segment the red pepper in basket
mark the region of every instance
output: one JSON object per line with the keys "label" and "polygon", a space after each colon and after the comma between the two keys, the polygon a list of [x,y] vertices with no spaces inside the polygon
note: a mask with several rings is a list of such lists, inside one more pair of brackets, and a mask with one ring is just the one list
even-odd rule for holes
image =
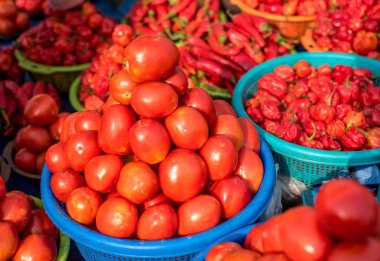
{"label": "red pepper in basket", "polygon": [[286,65],[279,65],[281,66],[277,66],[274,70],[274,74],[278,75],[280,77],[287,82],[290,82],[294,81],[295,73],[293,67]]}
{"label": "red pepper in basket", "polygon": [[302,60],[298,62],[294,65],[294,69],[295,71],[297,76],[301,78],[304,78],[310,75],[311,70],[311,66],[310,65],[307,61],[303,60]]}
{"label": "red pepper in basket", "polygon": [[169,1],[167,0],[149,0],[149,4],[154,6],[158,5],[162,5],[167,3]]}
{"label": "red pepper in basket", "polygon": [[340,96],[336,90],[331,91],[333,92],[327,92],[321,95],[319,102],[320,103],[324,103],[330,105],[328,106],[336,107],[339,103],[340,105]]}
{"label": "red pepper in basket", "polygon": [[299,137],[301,133],[301,130],[299,126],[289,121],[282,121],[280,124],[280,125],[275,134],[280,138],[290,142],[295,142]]}
{"label": "red pepper in basket", "polygon": [[247,113],[254,122],[259,123],[263,121],[264,119],[263,115],[260,109],[256,108],[255,109],[252,105],[252,107],[248,107],[246,111],[247,111]]}
{"label": "red pepper in basket", "polygon": [[275,105],[279,107],[281,104],[280,100],[278,98],[274,96],[270,93],[262,90],[254,94],[254,98],[260,101],[260,103],[265,102],[263,101],[269,100],[273,102],[274,102]]}
{"label": "red pepper in basket", "polygon": [[303,121],[302,127],[303,126],[305,132],[309,135],[313,135],[314,138],[318,138],[324,135],[325,135],[326,129],[326,124],[320,121],[314,121],[310,119],[306,119],[308,120]]}
{"label": "red pepper in basket", "polygon": [[263,129],[272,134],[274,134],[278,132],[276,131],[280,128],[280,124],[279,122],[266,119],[265,118],[262,124]]}
{"label": "red pepper in basket", "polygon": [[318,103],[320,104],[312,105],[309,110],[309,111],[311,118],[318,121],[322,121],[328,124],[329,123],[334,119],[335,115],[335,109],[327,104],[322,103]]}
{"label": "red pepper in basket", "polygon": [[257,47],[253,46],[245,46],[244,49],[245,53],[256,63],[259,64],[265,61],[265,56],[263,52]]}
{"label": "red pepper in basket", "polygon": [[25,106],[28,101],[28,98],[26,94],[23,89],[14,82],[9,80],[5,80],[4,83],[5,89],[9,91],[14,96],[16,100],[17,106],[21,111],[23,111]]}
{"label": "red pepper in basket", "polygon": [[300,82],[298,83],[294,86],[294,87],[293,91],[292,91],[296,97],[302,97],[306,96],[309,90],[309,88],[306,83]]}
{"label": "red pepper in basket", "polygon": [[352,106],[348,104],[340,104],[335,107],[336,113],[336,119],[342,120],[342,121],[344,120],[348,113],[348,112],[352,110]]}
{"label": "red pepper in basket", "polygon": [[335,138],[340,138],[344,135],[345,129],[345,124],[343,121],[339,120],[335,120],[327,124],[326,132],[330,137]]}
{"label": "red pepper in basket", "polygon": [[213,23],[211,26],[211,30],[208,36],[208,43],[211,48],[212,49],[219,54],[228,56],[233,55],[239,53],[241,48],[235,47],[226,46],[225,44],[227,40],[227,36],[222,24],[218,23]]}
{"label": "red pepper in basket", "polygon": [[380,148],[380,128],[378,127],[376,128],[374,128],[368,131],[366,135],[367,144],[372,148],[374,149],[376,148]]}
{"label": "red pepper in basket", "polygon": [[236,46],[242,48],[245,46],[249,46],[251,44],[249,39],[243,34],[233,28],[229,28],[226,33],[229,40]]}
{"label": "red pepper in basket", "polygon": [[363,109],[363,113],[365,121],[366,126],[371,127],[376,126],[380,126],[380,105],[379,105],[374,108],[368,107],[364,107]]}
{"label": "red pepper in basket", "polygon": [[371,78],[372,76],[372,71],[368,70],[369,69],[360,68],[356,68],[353,70],[353,74],[356,76],[360,77]]}
{"label": "red pepper in basket", "polygon": [[353,126],[360,127],[364,126],[364,116],[362,111],[360,112],[355,111],[353,110],[349,110],[345,118],[344,119],[344,123],[348,126]]}
{"label": "red pepper in basket", "polygon": [[287,85],[285,81],[280,77],[274,74],[265,74],[258,82],[258,90],[266,91],[278,98],[282,98],[286,95],[287,89]]}
{"label": "red pepper in basket", "polygon": [[197,11],[198,3],[197,1],[192,1],[185,9],[178,14],[179,22],[182,28],[183,27],[184,27],[189,24],[189,23],[195,16]]}
{"label": "red pepper in basket", "polygon": [[344,103],[347,104],[351,102],[351,101],[355,101],[358,100],[360,91],[360,89],[359,87],[355,82],[351,81],[350,82],[348,78],[347,79],[344,84],[341,84],[338,88],[337,90],[339,94],[340,98],[340,103]]}
{"label": "red pepper in basket", "polygon": [[1,130],[5,130],[9,128],[10,122],[7,113],[7,102],[5,92],[5,87],[3,83],[4,82],[0,82],[0,128]]}
{"label": "red pepper in basket", "polygon": [[367,32],[363,30],[364,31],[359,31],[356,35],[353,41],[353,48],[355,52],[362,55],[366,55],[370,52],[376,50],[378,45],[378,40],[377,35],[373,32]]}
{"label": "red pepper in basket", "polygon": [[246,71],[250,70],[252,68],[258,64],[254,61],[247,55],[242,51],[238,53],[238,54],[230,56],[231,59],[237,63]]}
{"label": "red pepper in basket", "polygon": [[31,82],[25,82],[22,87],[22,88],[27,96],[29,100],[31,98],[33,94],[34,84]]}
{"label": "red pepper in basket", "polygon": [[321,137],[317,140],[323,144],[324,149],[336,151],[339,151],[343,149],[338,141],[331,138],[326,135],[325,135]]}
{"label": "red pepper in basket", "polygon": [[255,41],[261,48],[265,46],[265,42],[258,31],[250,21],[250,15],[242,13],[243,14],[238,14],[234,16],[233,17],[232,19],[233,23],[237,25],[248,33]]}
{"label": "red pepper in basket", "polygon": [[330,66],[331,65],[326,64],[326,65],[319,66],[317,70],[318,74],[318,75],[327,76],[331,76],[332,72],[332,70]]}
{"label": "red pepper in basket", "polygon": [[170,17],[172,17],[176,15],[182,11],[194,1],[190,0],[176,0],[174,5],[170,7],[169,16]]}
{"label": "red pepper in basket", "polygon": [[200,38],[193,35],[191,36],[187,39],[187,43],[190,45],[194,46],[198,46],[208,50],[210,50],[209,46]]}
{"label": "red pepper in basket", "polygon": [[261,111],[264,117],[268,119],[273,120],[279,121],[281,118],[281,113],[279,107],[273,102],[269,100],[266,100],[261,103]]}
{"label": "red pepper in basket", "polygon": [[306,147],[317,149],[322,149],[324,148],[323,144],[319,141],[314,139],[312,136],[310,138],[306,133],[302,133],[299,138],[298,141],[299,144]]}
{"label": "red pepper in basket", "polygon": [[353,71],[352,67],[343,65],[336,65],[332,72],[332,76],[334,80],[340,84],[342,84],[348,79],[346,78],[350,79],[353,75]]}
{"label": "red pepper in basket", "polygon": [[351,127],[347,129],[345,133],[340,139],[341,142],[344,147],[345,148],[351,150],[357,150],[361,148],[364,144],[366,140],[365,135],[356,128],[355,127]]}
{"label": "red pepper in basket", "polygon": [[297,115],[301,112],[306,112],[308,111],[311,104],[309,99],[305,98],[299,98],[289,103],[288,108],[293,110]]}
{"label": "red pepper in basket", "polygon": [[155,8],[155,10],[157,14],[157,18],[160,22],[162,28],[165,33],[170,34],[171,22],[171,21],[168,17],[169,10],[168,9],[167,5],[157,5]]}
{"label": "red pepper in basket", "polygon": [[380,104],[380,88],[372,86],[369,86],[361,91],[359,99],[363,106],[374,106],[378,104]]}
{"label": "red pepper in basket", "polygon": [[219,63],[216,62],[212,60],[203,58],[196,61],[196,68],[199,70],[203,71],[207,74],[212,75],[210,76],[220,77],[225,80],[234,82],[235,81],[234,76],[234,74],[227,68]]}
{"label": "red pepper in basket", "polygon": [[289,109],[287,110],[286,111],[282,113],[282,120],[287,121],[293,122],[294,123],[299,121],[299,118],[298,117],[293,110]]}

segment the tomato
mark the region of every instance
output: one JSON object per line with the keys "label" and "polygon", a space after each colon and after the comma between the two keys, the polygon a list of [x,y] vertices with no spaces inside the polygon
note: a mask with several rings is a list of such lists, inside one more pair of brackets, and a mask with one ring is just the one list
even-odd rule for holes
{"label": "tomato", "polygon": [[322,226],[326,231],[339,238],[346,240],[360,240],[365,238],[371,234],[375,227],[377,219],[377,203],[375,198],[369,190],[354,180],[348,179],[338,179],[329,182],[323,185],[316,198],[315,207],[318,218]]}
{"label": "tomato", "polygon": [[208,139],[209,129],[206,121],[202,114],[195,109],[187,106],[180,107],[165,119],[165,125],[174,144],[183,149],[196,150],[200,149]]}
{"label": "tomato", "polygon": [[[380,204],[377,204],[377,219],[375,227],[372,234],[371,235],[379,239],[380,239]],[[2,193],[0,192],[0,197],[1,199],[1,194]],[[1,191],[1,188],[0,189],[0,190]],[[0,186],[1,187],[1,185]]]}
{"label": "tomato", "polygon": [[83,177],[80,173],[70,169],[68,169],[68,170],[56,172],[52,177],[50,181],[51,188],[53,193],[56,198],[62,202],[66,202],[69,196],[74,189],[81,187],[85,185],[85,181]]}
{"label": "tomato", "polygon": [[126,238],[132,236],[135,232],[137,227],[138,219],[138,212],[136,206],[132,203],[125,199],[121,197],[114,197],[116,198],[107,199],[100,207],[96,216],[96,226],[100,233],[107,235],[120,238]]}
{"label": "tomato", "polygon": [[29,15],[25,12],[18,12],[16,17],[15,20],[15,24],[18,29],[22,31],[28,28],[30,24],[30,20]]}
{"label": "tomato", "polygon": [[165,79],[165,83],[167,83],[171,85],[176,92],[178,96],[181,96],[187,93],[188,87],[188,79],[187,77],[181,68],[177,66],[174,71],[174,73],[169,76],[169,77]]}
{"label": "tomato", "polygon": [[12,223],[6,222],[0,222],[0,232],[2,239],[1,241],[0,239],[0,260],[9,260],[17,250],[19,239],[18,232],[16,228]]}
{"label": "tomato", "polygon": [[222,209],[222,217],[228,219],[234,216],[238,213],[250,202],[251,198],[251,194],[245,181],[236,176],[231,176],[218,181],[211,191],[211,195],[218,199],[221,205]]}
{"label": "tomato", "polygon": [[8,19],[0,18],[0,34],[7,36],[13,35],[16,30],[15,25]]}
{"label": "tomato", "polygon": [[118,197],[123,197],[115,190],[112,191],[106,195],[105,199],[107,199],[105,200],[113,198]]}
{"label": "tomato", "polygon": [[60,133],[60,141],[62,142],[66,142],[69,137],[76,132],[75,129],[75,122],[76,118],[79,113],[80,112],[76,112],[71,114],[65,119],[61,132]]}
{"label": "tomato", "polygon": [[181,237],[182,236],[198,233],[209,229],[217,225],[221,218],[221,207],[217,199],[209,195],[202,194],[192,198],[182,204],[178,209],[178,218],[179,222],[178,233]]}
{"label": "tomato", "polygon": [[145,240],[158,240],[171,238],[175,235],[178,228],[178,223],[177,214],[173,207],[168,204],[161,203],[150,207],[143,212],[138,222],[137,229],[137,238]]}
{"label": "tomato", "polygon": [[252,251],[241,248],[240,248],[227,253],[223,259],[223,261],[256,261],[257,259],[257,255]]}
{"label": "tomato", "polygon": [[117,183],[117,191],[124,197],[132,202],[136,204],[140,204],[155,196],[158,192],[159,186],[158,178],[155,172],[151,169],[149,165],[143,162],[139,161],[140,162],[129,162],[122,168],[119,179]]}
{"label": "tomato", "polygon": [[12,260],[17,261],[31,260],[35,260],[54,261],[57,255],[57,247],[56,243],[53,238],[49,236],[41,234],[32,234],[22,240],[19,247],[14,256]]}
{"label": "tomato", "polygon": [[238,120],[242,128],[243,132],[243,148],[249,149],[252,150],[258,154],[260,153],[260,138],[256,128],[252,122],[248,119],[239,116]]}
{"label": "tomato", "polygon": [[104,113],[107,109],[113,105],[117,104],[121,104],[117,102],[112,96],[113,95],[109,95],[105,103],[102,108],[102,112]]}
{"label": "tomato", "polygon": [[242,147],[244,139],[244,135],[243,130],[237,118],[231,115],[221,115],[219,116],[218,116],[214,125],[211,131],[212,135],[223,134],[230,138],[231,138],[234,143],[237,150],[239,151]]}
{"label": "tomato", "polygon": [[45,158],[45,159],[47,166],[52,173],[56,173],[57,172],[66,170],[70,168],[69,163],[65,155],[64,147],[64,143],[57,143],[53,145],[46,151]]}
{"label": "tomato", "polygon": [[162,82],[147,82],[139,85],[135,88],[131,100],[131,105],[135,112],[141,116],[149,118],[163,118],[170,114],[177,108],[178,104],[178,95],[170,85],[166,83]]}
{"label": "tomato", "polygon": [[32,151],[37,152],[37,153],[45,151],[48,149],[52,142],[49,133],[46,128],[40,127],[36,127],[29,125],[22,129],[22,131],[20,139],[21,139],[20,143],[25,147]]}
{"label": "tomato", "polygon": [[195,196],[200,193],[205,185],[207,177],[207,168],[203,160],[194,152],[188,150],[176,149],[171,152],[161,163],[159,167],[159,177],[160,187],[163,193],[170,199],[176,202],[183,202]]}
{"label": "tomato", "polygon": [[111,78],[110,83],[109,91],[114,100],[120,103],[125,105],[129,105],[131,101],[133,91],[137,85],[137,83],[133,82],[130,77],[127,71],[123,70],[122,70],[117,73]]}
{"label": "tomato", "polygon": [[218,135],[209,138],[200,150],[200,155],[203,159],[208,169],[208,175],[209,179],[214,180],[219,180],[224,178],[232,174],[236,166],[238,159],[238,154],[234,144],[231,139],[226,136],[222,135]]}
{"label": "tomato", "polygon": [[85,110],[87,111],[82,111],[77,114],[74,124],[75,131],[78,132],[88,130],[93,130],[98,131],[100,126],[101,119],[101,115],[98,111],[92,110]]}
{"label": "tomato", "polygon": [[157,35],[145,35],[138,37],[129,43],[125,49],[124,56],[127,64],[127,68],[130,73],[133,80],[137,82],[143,82],[160,80],[172,74],[179,62],[180,56],[178,49],[168,38]]}
{"label": "tomato", "polygon": [[291,261],[285,254],[281,253],[269,253],[264,255],[258,259],[256,260],[259,261]]}
{"label": "tomato", "polygon": [[214,105],[216,113],[216,116],[225,115],[231,115],[237,117],[237,116],[234,110],[229,103],[224,100],[213,100]]}
{"label": "tomato", "polygon": [[36,163],[38,155],[32,151],[31,151],[26,148],[23,148],[16,152],[14,160],[16,166],[20,169],[27,172],[32,173],[36,173],[37,171],[36,167]]}
{"label": "tomato", "polygon": [[283,214],[282,219],[283,225],[280,230],[280,236],[282,239],[283,252],[292,260],[296,261],[313,260],[323,260],[327,255],[331,249],[333,242],[332,238],[320,227],[316,212],[313,208],[301,206],[289,209]]}
{"label": "tomato", "polygon": [[23,230],[29,222],[31,217],[31,206],[28,201],[27,197],[19,193],[9,192],[0,200],[0,221],[7,221],[15,225],[15,226],[19,232]]}
{"label": "tomato", "polygon": [[131,128],[129,132],[129,140],[131,148],[134,154],[141,160],[149,164],[155,164],[161,162],[165,158],[168,153],[170,149],[171,145],[170,137],[165,128],[160,122],[152,119],[141,119],[134,124]]}
{"label": "tomato", "polygon": [[49,127],[49,133],[51,138],[55,141],[59,141],[60,137],[60,134],[63,128],[64,123],[66,119],[66,118],[71,114],[67,112],[63,112],[59,114],[58,114],[56,119]]}
{"label": "tomato", "polygon": [[2,197],[3,199],[3,196],[7,193],[7,189],[6,188],[5,183],[2,177],[0,175],[0,201]]}
{"label": "tomato", "polygon": [[85,168],[84,173],[85,178],[87,186],[92,189],[98,192],[103,193],[107,193],[112,191],[116,184],[120,175],[120,172],[123,166],[123,161],[119,156],[115,155],[101,155],[93,158],[88,162]]}
{"label": "tomato", "polygon": [[69,196],[66,203],[66,208],[68,213],[72,219],[81,224],[88,225],[92,224],[95,220],[98,209],[102,203],[102,198],[98,193],[87,187],[79,187],[81,188],[74,189]]}
{"label": "tomato", "polygon": [[17,14],[17,8],[14,2],[12,1],[0,1],[0,18],[11,19],[13,19]]}
{"label": "tomato", "polygon": [[256,194],[260,187],[263,178],[264,170],[262,162],[260,158],[256,153],[251,150],[242,148],[239,152],[238,162],[235,170],[235,174],[247,182],[249,188],[252,194]]}
{"label": "tomato", "polygon": [[128,136],[129,131],[132,126],[136,121],[136,118],[129,106],[119,105],[111,105],[103,114],[98,134],[98,141],[100,148],[104,151],[109,154],[126,155],[131,152]]}
{"label": "tomato", "polygon": [[23,137],[23,132],[25,128],[24,126],[23,128],[22,128],[16,133],[14,141],[14,149],[17,151],[24,147],[25,147]]}
{"label": "tomato", "polygon": [[240,249],[241,249],[241,247],[238,243],[234,242],[222,242],[224,243],[220,243],[212,247],[207,254],[205,258],[205,261],[222,261],[226,254],[235,250]]}
{"label": "tomato", "polygon": [[380,260],[380,251],[379,253],[380,245],[380,241],[372,238],[368,238],[365,240],[356,242],[354,241],[342,241],[336,244],[328,256],[326,260],[329,261],[358,261],[362,260],[371,261],[376,261]]}
{"label": "tomato", "polygon": [[31,208],[31,209],[35,208],[35,203],[32,197],[21,191],[17,190],[14,190],[10,192],[13,194],[17,194],[21,196],[26,198],[27,199],[29,204]]}
{"label": "tomato", "polygon": [[193,88],[190,92],[186,100],[186,105],[192,107],[196,109],[203,115],[207,122],[209,127],[211,127],[214,123],[216,119],[216,113],[214,104],[211,96],[204,89],[200,88]]}
{"label": "tomato", "polygon": [[156,196],[146,201],[142,204],[140,206],[140,211],[142,212],[144,211],[148,208],[155,205],[160,204],[166,204],[173,205],[173,202],[169,199],[161,192],[159,192]]}
{"label": "tomato", "polygon": [[68,163],[70,167],[74,170],[79,172],[84,171],[85,167],[90,160],[96,156],[101,154],[102,152],[98,144],[98,136],[96,131],[88,130],[90,131],[84,131],[77,133],[73,134],[67,141],[64,145],[64,152]]}
{"label": "tomato", "polygon": [[44,234],[50,236],[55,239],[57,240],[58,238],[59,232],[58,230],[52,222],[47,215],[44,210],[40,209],[33,209],[31,212],[31,219],[30,221],[23,231],[22,236],[24,238],[29,235],[32,234]]}
{"label": "tomato", "polygon": [[93,95],[88,96],[84,101],[84,106],[85,110],[101,111],[105,102],[99,97],[93,94]]}
{"label": "tomato", "polygon": [[56,103],[54,99],[50,95],[42,93],[34,96],[27,102],[24,111],[24,116],[28,123],[34,126],[43,126],[48,125],[52,123],[56,120],[58,113],[58,108]]}
{"label": "tomato", "polygon": [[45,157],[46,153],[44,152],[42,153],[41,153],[37,156],[36,163],[36,170],[37,172],[35,173],[41,174],[45,163]]}

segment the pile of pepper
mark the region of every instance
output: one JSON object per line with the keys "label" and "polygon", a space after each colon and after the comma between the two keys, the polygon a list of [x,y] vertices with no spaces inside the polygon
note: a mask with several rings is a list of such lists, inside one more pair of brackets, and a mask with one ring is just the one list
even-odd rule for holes
{"label": "pile of pepper", "polygon": [[0,80],[4,80],[7,79],[15,81],[20,83],[23,79],[24,74],[23,70],[19,67],[16,59],[14,56],[14,48],[10,46],[6,47],[0,47]]}
{"label": "pile of pepper", "polygon": [[258,91],[245,104],[247,114],[266,131],[282,139],[308,147],[327,150],[342,150],[346,151],[371,149],[380,147],[380,90],[371,79],[372,75],[371,71],[361,68],[354,69],[348,66],[338,65],[332,69],[328,64],[315,68],[302,59],[292,67],[287,65],[277,66],[272,73],[264,75],[258,82]]}

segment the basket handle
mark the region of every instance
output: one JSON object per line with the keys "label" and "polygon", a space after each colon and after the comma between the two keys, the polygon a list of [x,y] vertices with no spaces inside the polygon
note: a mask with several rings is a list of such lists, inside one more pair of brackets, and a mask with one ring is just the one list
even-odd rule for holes
{"label": "basket handle", "polygon": [[309,52],[319,52],[328,51],[328,49],[319,47],[315,41],[314,40],[313,35],[313,31],[311,28],[307,28],[304,34],[300,39],[303,47]]}

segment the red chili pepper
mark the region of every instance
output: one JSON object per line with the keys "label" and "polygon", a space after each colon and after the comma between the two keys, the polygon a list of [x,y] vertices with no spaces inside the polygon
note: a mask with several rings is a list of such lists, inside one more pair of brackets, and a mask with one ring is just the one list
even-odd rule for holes
{"label": "red chili pepper", "polygon": [[296,13],[298,4],[298,0],[289,0],[283,4],[283,14],[286,16],[292,16]]}
{"label": "red chili pepper", "polygon": [[343,84],[347,79],[348,77],[349,81],[353,75],[353,71],[352,67],[343,65],[336,65],[333,70],[332,72],[332,76],[334,80],[340,84]]}
{"label": "red chili pepper", "polygon": [[278,75],[272,74],[265,74],[258,82],[258,90],[266,91],[280,99],[284,97],[286,95],[287,89],[287,85],[285,81],[280,77]]}
{"label": "red chili pepper", "polygon": [[187,39],[187,43],[190,45],[194,46],[198,46],[208,50],[210,50],[210,47],[205,43],[207,42],[203,41],[200,37],[197,37],[193,35],[192,35]]}
{"label": "red chili pepper", "polygon": [[22,111],[23,111],[25,106],[28,101],[28,98],[23,89],[14,82],[9,80],[5,80],[4,83],[5,89],[9,91],[13,95],[16,100],[17,104],[17,108],[18,108]]}
{"label": "red chili pepper", "polygon": [[335,138],[341,138],[344,134],[346,128],[344,122],[340,120],[335,120],[327,124],[326,131],[326,132],[330,137]]}
{"label": "red chili pepper", "polygon": [[294,65],[294,69],[295,71],[297,76],[301,78],[306,78],[311,72],[311,68],[310,64],[306,61],[304,60],[302,60],[298,62]]}
{"label": "red chili pepper", "polygon": [[317,140],[322,143],[324,149],[337,151],[341,151],[343,149],[338,141],[331,138],[326,135],[324,135]]}
{"label": "red chili pepper", "polygon": [[155,6],[160,5],[167,4],[168,0],[150,0],[147,2],[151,5]]}
{"label": "red chili pepper", "polygon": [[349,111],[353,110],[352,109],[352,106],[348,104],[340,104],[335,107],[336,111],[336,116],[335,114],[336,119],[342,120],[343,121],[347,115]]}
{"label": "red chili pepper", "polygon": [[293,92],[296,97],[305,97],[307,94],[309,90],[309,88],[306,83],[301,82],[299,83],[297,83],[294,87]]}
{"label": "red chili pepper", "polygon": [[157,19],[159,20],[163,30],[164,30],[165,33],[170,33],[171,24],[171,20],[168,17],[169,10],[167,5],[156,5],[155,7],[155,11],[157,15]]}
{"label": "red chili pepper", "polygon": [[40,94],[45,93],[45,86],[44,82],[40,81],[37,81],[34,86],[32,97],[33,96]]}
{"label": "red chili pepper", "polygon": [[263,127],[263,129],[272,134],[276,134],[279,128],[280,128],[280,124],[279,122],[266,119],[265,118],[261,126]]}
{"label": "red chili pepper", "polygon": [[364,117],[363,112],[358,112],[353,110],[349,110],[345,118],[344,119],[345,124],[350,127],[351,126],[361,127],[364,126]]}
{"label": "red chili pepper", "polygon": [[303,146],[316,149],[324,149],[324,148],[323,144],[319,141],[314,139],[312,136],[310,138],[306,133],[302,132],[298,140],[298,143]]}
{"label": "red chili pepper", "polygon": [[27,96],[29,100],[33,95],[34,84],[31,82],[25,82],[22,87],[22,88]]}
{"label": "red chili pepper", "polygon": [[266,91],[260,90],[258,92],[253,95],[253,97],[259,100],[260,102],[261,103],[267,100],[269,100],[275,103],[276,106],[281,106],[281,104],[280,100],[276,97],[274,96],[270,93]]}
{"label": "red chili pepper", "polygon": [[357,33],[353,41],[353,48],[356,53],[363,55],[367,55],[370,51],[375,51],[378,45],[378,40],[377,35],[373,32],[367,32],[363,30]]}
{"label": "red chili pepper", "polygon": [[133,24],[141,22],[148,12],[148,6],[146,5],[142,5],[141,2],[137,2],[137,4],[133,5],[130,11],[128,16],[132,23]]}
{"label": "red chili pepper", "polygon": [[370,129],[367,133],[366,136],[367,145],[373,149],[380,148],[380,128],[378,127]]}
{"label": "red chili pepper", "polygon": [[235,82],[234,75],[230,69],[223,65],[219,63],[209,59],[204,58],[202,59],[197,60],[196,64],[196,68],[199,70],[203,71],[207,74],[211,75],[212,76],[220,77],[225,80]]}
{"label": "red chili pepper", "polygon": [[355,68],[353,71],[354,76],[362,77],[367,78],[371,78],[372,76],[372,71],[369,70],[364,68]]}
{"label": "red chili pepper", "polygon": [[56,89],[51,83],[47,83],[46,86],[46,93],[54,99],[59,109],[61,107],[62,103],[62,102]]}
{"label": "red chili pepper", "polygon": [[252,59],[256,62],[255,63],[259,64],[265,61],[265,56],[263,52],[258,48],[254,46],[245,46],[244,49],[245,53]]}
{"label": "red chili pepper", "polygon": [[211,48],[216,52],[223,55],[230,56],[228,55],[233,55],[239,53],[241,48],[239,48],[235,46],[230,47],[225,45],[227,41],[227,36],[222,24],[218,23],[213,23],[211,26],[211,33],[209,33],[208,38],[208,43]]}
{"label": "red chili pepper", "polygon": [[295,142],[299,137],[301,133],[301,130],[299,126],[288,121],[283,121],[280,123],[280,127],[277,130],[275,134],[280,138],[290,142]]}
{"label": "red chili pepper", "polygon": [[378,32],[380,27],[379,28],[379,24],[378,21],[374,20],[368,20],[364,21],[362,29],[368,32]]}
{"label": "red chili pepper", "polygon": [[169,16],[170,17],[172,17],[176,15],[182,11],[194,1],[190,0],[176,0],[176,3],[172,6],[170,7]]}
{"label": "red chili pepper", "polygon": [[197,11],[198,6],[198,2],[196,1],[192,1],[189,5],[178,14],[178,16],[181,27],[185,27],[195,16]]}
{"label": "red chili pepper", "polygon": [[209,14],[210,18],[214,20],[214,21],[218,19],[218,13],[220,9],[220,1],[218,0],[212,0],[211,2],[210,0]]}
{"label": "red chili pepper", "polygon": [[245,107],[248,108],[250,107],[255,108],[259,108],[260,106],[260,102],[258,98],[252,98],[248,99],[245,103]]}
{"label": "red chili pepper", "polygon": [[264,119],[263,115],[260,109],[252,107],[248,107],[246,110],[247,113],[254,122],[259,123],[263,121]]}
{"label": "red chili pepper", "polygon": [[377,106],[373,108],[371,107],[364,107],[363,110],[363,114],[365,121],[365,125],[368,127],[380,126],[380,105]]}
{"label": "red chili pepper", "polygon": [[358,100],[359,96],[360,90],[359,86],[354,82],[352,81],[350,82],[347,77],[347,79],[345,83],[340,85],[337,90],[339,94],[340,98],[340,102],[343,103],[348,104],[352,101]]}
{"label": "red chili pepper", "polygon": [[265,60],[269,60],[275,58],[279,56],[278,45],[276,43],[272,42],[269,41],[264,49],[265,59]]}
{"label": "red chili pepper", "polygon": [[242,51],[237,54],[230,56],[230,58],[238,64],[246,71],[250,70],[252,68],[258,64],[255,62],[247,55]]}
{"label": "red chili pepper", "polygon": [[277,66],[274,70],[274,74],[278,75],[280,77],[287,82],[292,82],[294,81],[295,73],[293,67],[286,65],[280,65],[282,66]]}
{"label": "red chili pepper", "polygon": [[374,20],[378,22],[380,22],[380,4],[378,4],[368,10],[367,16],[368,20]]}
{"label": "red chili pepper", "polygon": [[5,95],[7,104],[6,105],[6,110],[8,118],[9,119],[10,119],[12,115],[13,118],[13,114],[16,110],[16,106],[17,107],[15,99],[13,95],[7,91],[6,90]]}
{"label": "red chili pepper", "polygon": [[228,38],[231,42],[232,43],[238,47],[243,48],[244,46],[248,46],[251,44],[248,38],[244,35],[239,32],[233,28],[229,28],[227,31],[227,36]]}
{"label": "red chili pepper", "polygon": [[329,123],[334,119],[335,115],[335,108],[323,103],[318,103],[320,104],[312,105],[309,110],[310,115],[313,119],[318,121],[322,121],[328,124]]}
{"label": "red chili pepper", "polygon": [[380,88],[378,87],[370,86],[365,89],[362,90],[360,94],[359,100],[363,105],[364,106],[374,106],[378,104],[380,104]]}
{"label": "red chili pepper", "polygon": [[326,129],[326,124],[320,121],[314,121],[310,119],[308,119],[304,121],[303,120],[302,124],[304,131],[309,135],[313,135],[314,138],[318,138],[324,135],[325,135]]}
{"label": "red chili pepper", "polygon": [[297,115],[301,112],[306,111],[308,111],[311,104],[309,99],[305,98],[299,98],[295,100],[294,101],[289,103],[288,108],[293,110]]}
{"label": "red chili pepper", "polygon": [[364,144],[366,140],[365,135],[356,128],[355,127],[351,127],[347,129],[345,133],[340,139],[340,140],[342,144],[346,149],[353,150],[359,150]]}
{"label": "red chili pepper", "polygon": [[336,107],[339,103],[340,105],[340,96],[338,92],[334,89],[333,91],[324,93],[320,97],[319,103],[323,103],[333,107]]}
{"label": "red chili pepper", "polygon": [[5,87],[3,82],[0,82],[0,129],[5,130],[9,128],[10,122],[7,113],[7,103],[5,91]]}
{"label": "red chili pepper", "polygon": [[240,14],[233,16],[232,20],[234,24],[235,24],[250,34],[250,35],[261,48],[265,46],[265,42],[258,31],[252,24],[250,21],[250,15]]}
{"label": "red chili pepper", "polygon": [[264,117],[271,120],[279,121],[282,117],[279,107],[273,102],[269,100],[264,100],[266,101],[261,102],[261,111]]}
{"label": "red chili pepper", "polygon": [[297,116],[293,110],[289,109],[283,112],[282,113],[282,120],[285,121],[289,121],[293,123],[297,123],[299,120],[298,116]]}

